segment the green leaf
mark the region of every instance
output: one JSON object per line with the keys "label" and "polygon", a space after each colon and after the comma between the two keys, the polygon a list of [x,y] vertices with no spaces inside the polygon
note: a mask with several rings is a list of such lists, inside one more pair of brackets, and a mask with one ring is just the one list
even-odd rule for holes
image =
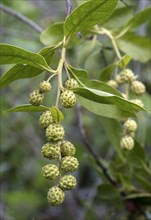
{"label": "green leaf", "polygon": [[51,107],[51,112],[53,119],[56,123],[61,123],[61,122],[64,118],[63,114],[59,109],[54,106]]}
{"label": "green leaf", "polygon": [[138,202],[139,203],[149,205],[151,204],[151,193],[147,193],[143,192],[145,193],[133,193],[128,195],[123,199],[128,200],[133,200]]}
{"label": "green leaf", "polygon": [[150,48],[149,45],[151,45],[151,42],[148,38],[144,37],[135,35],[137,34],[132,33],[128,33],[126,34],[120,38],[116,39],[119,49],[128,54],[135,60],[137,60],[144,63],[150,60],[151,58]]}
{"label": "green leaf", "polygon": [[114,71],[115,65],[112,64],[104,68],[101,72],[99,79],[100,80],[105,82],[109,80],[110,75],[114,73]]}
{"label": "green leaf", "polygon": [[42,106],[33,106],[29,104],[24,104],[26,105],[22,105],[11,108],[5,111],[4,112],[4,113],[13,112],[38,112],[41,111],[39,112],[49,110],[49,108],[45,106],[40,105]]}
{"label": "green leaf", "polygon": [[119,199],[120,195],[117,189],[110,184],[107,184],[105,183],[98,186],[98,194],[100,195],[100,199],[103,200],[113,200],[118,197]]}
{"label": "green leaf", "polygon": [[[123,161],[125,160],[123,156],[123,151],[120,146],[120,141],[119,141],[121,137],[121,129],[120,124],[117,120],[104,118],[100,118],[101,122],[105,125],[104,128],[105,131],[109,141],[116,151],[120,159]],[[123,118],[128,116],[125,115],[129,113],[119,110],[119,109],[117,110],[122,112],[121,113],[123,116]],[[109,108],[110,110],[110,105]],[[112,109],[111,110],[112,112]]]}
{"label": "green leaf", "polygon": [[41,55],[37,53],[33,53],[18,47],[6,44],[0,44],[0,48],[1,52],[0,55],[1,59],[0,60],[0,64],[27,64],[35,67],[39,69],[50,71],[51,70],[46,61]]}
{"label": "green leaf", "polygon": [[98,23],[103,23],[106,19],[110,17],[114,10],[117,4],[118,0],[111,0],[113,1],[107,0],[91,0],[81,5],[77,8],[74,10],[72,12],[67,18],[64,25],[64,29],[65,35],[67,38],[74,34],[76,31],[76,33],[79,31],[85,31],[90,29],[90,28]]}
{"label": "green leaf", "polygon": [[40,38],[41,42],[45,45],[52,45],[56,43],[57,43],[63,39],[64,34],[63,29],[63,25],[64,23],[63,22],[60,22],[53,24],[47,27],[41,34]]}
{"label": "green leaf", "polygon": [[103,104],[92,101],[82,97],[78,95],[77,94],[77,99],[78,101],[83,107],[97,115],[109,118],[120,119],[126,118],[132,116],[134,116],[134,114],[124,111],[120,109],[115,105],[111,104]]}
{"label": "green leaf", "polygon": [[111,18],[107,19],[103,25],[103,27],[107,28],[108,29],[116,29],[122,27],[124,26],[122,25],[125,25],[133,16],[134,7],[124,7],[120,8],[117,8],[110,17]]}
{"label": "green leaf", "polygon": [[131,55],[130,57],[127,53],[125,56],[123,56],[121,60],[117,62],[117,64],[116,65],[122,68],[124,68],[128,65],[131,60]]}
{"label": "green leaf", "polygon": [[[39,69],[29,65],[17,64],[11,68],[5,73],[0,77],[0,88],[2,88],[6,86],[16,80],[26,78],[31,78],[36,76],[42,73],[44,71],[41,69]],[[44,57],[48,64],[50,63],[53,57],[55,50],[60,46],[59,44],[51,47],[47,47],[41,50],[39,53]]]}
{"label": "green leaf", "polygon": [[122,111],[130,112],[131,115],[135,115],[135,111],[144,110],[144,109],[137,105],[129,101],[124,99],[119,91],[111,87],[105,83],[100,81],[94,80],[88,80],[87,73],[86,71],[76,69],[70,66],[68,66],[69,71],[73,77],[77,80],[82,87],[81,87],[74,89],[75,93],[85,98],[94,102],[105,104],[107,104],[116,105],[118,108],[124,110]]}
{"label": "green leaf", "polygon": [[127,24],[123,27],[121,33],[119,33],[120,37],[122,32],[122,35],[129,31],[130,31],[140,26],[144,23],[150,20],[147,18],[149,18],[151,13],[151,7],[149,7],[141,11],[134,16],[133,17],[133,18],[129,20]]}

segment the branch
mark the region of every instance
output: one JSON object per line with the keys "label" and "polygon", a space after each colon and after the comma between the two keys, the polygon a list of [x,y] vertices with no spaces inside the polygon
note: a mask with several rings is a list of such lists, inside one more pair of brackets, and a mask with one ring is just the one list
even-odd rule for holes
{"label": "branch", "polygon": [[4,4],[0,4],[0,10],[17,18],[31,27],[39,33],[41,33],[43,30],[40,26],[30,19],[26,17],[20,13],[16,11],[15,10],[3,5]]}
{"label": "branch", "polygon": [[94,149],[90,144],[87,139],[83,125],[82,119],[81,116],[81,110],[80,105],[77,105],[76,110],[77,118],[80,134],[84,144],[85,144],[86,147],[89,152],[93,157],[95,159],[96,163],[103,173],[108,180],[113,186],[118,187],[118,185],[116,181],[112,178],[108,172],[107,168],[102,164],[99,157],[97,153]]}
{"label": "branch", "polygon": [[65,0],[66,2],[66,16],[67,16],[71,13],[72,9],[72,5],[70,0]]}

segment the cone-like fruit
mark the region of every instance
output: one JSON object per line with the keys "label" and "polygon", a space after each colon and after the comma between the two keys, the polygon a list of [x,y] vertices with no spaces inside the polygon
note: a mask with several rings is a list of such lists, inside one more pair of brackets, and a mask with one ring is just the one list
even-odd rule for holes
{"label": "cone-like fruit", "polygon": [[62,105],[63,106],[66,108],[72,108],[76,103],[76,97],[74,93],[70,90],[65,90],[61,93],[60,98]]}
{"label": "cone-like fruit", "polygon": [[73,189],[76,185],[77,182],[75,177],[71,175],[67,175],[63,176],[60,180],[59,185],[62,190],[69,190]]}
{"label": "cone-like fruit", "polygon": [[132,82],[131,87],[131,91],[137,95],[143,95],[144,94],[146,90],[145,85],[141,82],[136,80]]}
{"label": "cone-like fruit", "polygon": [[43,93],[47,92],[51,90],[51,86],[50,82],[46,81],[42,81],[40,84],[40,88],[39,89],[41,93]]}
{"label": "cone-like fruit", "polygon": [[59,124],[53,124],[49,125],[46,129],[46,136],[49,142],[50,141],[58,141],[62,140],[65,134],[65,132],[63,126]]}
{"label": "cone-like fruit", "polygon": [[49,189],[51,190],[48,191],[47,198],[49,203],[53,206],[57,206],[63,203],[65,197],[65,193],[60,188],[56,186],[53,187]]}
{"label": "cone-like fruit", "polygon": [[57,166],[53,164],[49,164],[45,165],[42,169],[43,176],[48,179],[52,179],[50,180],[54,179],[59,176],[59,170]]}
{"label": "cone-like fruit", "polygon": [[120,142],[120,145],[122,149],[126,149],[129,150],[133,149],[134,145],[134,139],[129,135],[125,135],[127,136],[123,136]]}
{"label": "cone-like fruit", "polygon": [[53,119],[51,113],[51,111],[47,110],[49,111],[46,111],[40,116],[39,121],[40,125],[44,128],[46,128],[51,124],[53,123]]}
{"label": "cone-like fruit", "polygon": [[79,85],[77,81],[78,80],[76,80],[72,78],[68,79],[65,83],[65,85],[66,89],[70,89],[68,90],[75,88],[77,88]]}
{"label": "cone-like fruit", "polygon": [[52,143],[48,143],[44,145],[41,150],[42,155],[46,158],[52,160],[50,159],[54,159],[59,158],[60,154],[60,144],[58,143],[54,144]]}
{"label": "cone-like fruit", "polygon": [[63,141],[60,146],[61,152],[62,157],[67,156],[74,156],[76,152],[76,150],[74,146],[71,142],[67,141]]}
{"label": "cone-like fruit", "polygon": [[120,74],[120,80],[124,83],[130,83],[134,80],[135,80],[136,77],[135,76],[133,72],[129,69],[127,69],[123,70]]}
{"label": "cone-like fruit", "polygon": [[130,119],[126,120],[126,121],[123,126],[124,130],[128,133],[135,132],[137,128],[137,124],[133,119]]}
{"label": "cone-like fruit", "polygon": [[117,87],[118,89],[118,83],[114,80],[109,80],[107,83],[108,85],[116,89]]}
{"label": "cone-like fruit", "polygon": [[63,157],[61,161],[61,169],[66,172],[74,172],[78,169],[79,165],[79,163],[77,159],[77,158],[70,156],[65,156],[67,157]]}
{"label": "cone-like fruit", "polygon": [[35,90],[31,93],[30,93],[29,97],[29,101],[31,105],[36,106],[38,106],[42,104],[44,99],[44,95],[39,92],[39,90]]}

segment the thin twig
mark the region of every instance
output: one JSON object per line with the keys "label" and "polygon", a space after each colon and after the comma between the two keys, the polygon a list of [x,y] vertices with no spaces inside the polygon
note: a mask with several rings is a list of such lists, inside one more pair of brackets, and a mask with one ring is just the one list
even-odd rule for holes
{"label": "thin twig", "polygon": [[102,158],[99,158],[97,153],[94,149],[90,144],[87,139],[83,125],[83,122],[81,118],[81,110],[80,105],[77,105],[76,108],[77,119],[79,128],[80,134],[85,145],[90,154],[92,155],[96,162],[96,163],[103,173],[108,180],[113,186],[118,187],[118,185],[116,181],[110,176],[106,167],[102,164],[100,160]]}
{"label": "thin twig", "polygon": [[4,4],[0,4],[0,10],[17,18],[31,27],[39,33],[41,33],[43,30],[40,26],[30,19],[25,16],[19,12],[15,11],[15,10],[3,5]]}
{"label": "thin twig", "polygon": [[120,0],[126,7],[130,7],[124,0]]}
{"label": "thin twig", "polygon": [[71,13],[72,9],[72,5],[70,0],[65,0],[66,2],[66,16],[67,16]]}

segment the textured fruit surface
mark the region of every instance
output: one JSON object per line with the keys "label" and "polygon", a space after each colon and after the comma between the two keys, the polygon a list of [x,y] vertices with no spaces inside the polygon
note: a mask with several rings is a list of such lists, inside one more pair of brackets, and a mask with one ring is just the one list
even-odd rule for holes
{"label": "textured fruit surface", "polygon": [[144,107],[144,106],[143,102],[139,99],[131,99],[130,101],[140,106],[140,107]]}
{"label": "textured fruit surface", "polygon": [[46,158],[50,159],[54,159],[59,158],[60,154],[60,144],[58,144],[48,143],[44,145],[41,150],[42,155]]}
{"label": "textured fruit surface", "polygon": [[107,83],[108,85],[116,89],[118,87],[118,83],[114,80],[109,80]]}
{"label": "textured fruit surface", "polygon": [[40,116],[39,121],[40,125],[44,128],[46,128],[51,124],[53,123],[53,119],[51,113],[51,111],[47,111],[45,112]]}
{"label": "textured fruit surface", "polygon": [[45,165],[42,169],[43,176],[48,179],[52,179],[50,180],[54,179],[59,176],[59,170],[57,166],[52,164],[49,164]]}
{"label": "textured fruit surface", "polygon": [[120,142],[120,145],[122,149],[126,149],[129,150],[133,149],[134,145],[134,141],[132,137],[128,135],[124,136],[123,136]]}
{"label": "textured fruit surface", "polygon": [[74,146],[71,142],[67,141],[63,141],[60,147],[61,151],[61,155],[64,157],[65,156],[74,156],[76,152],[76,150]]}
{"label": "textured fruit surface", "polygon": [[31,93],[30,93],[29,97],[29,101],[31,105],[36,106],[38,106],[42,104],[44,99],[44,95],[39,92],[39,90],[35,90]]}
{"label": "textured fruit surface", "polygon": [[125,82],[129,83],[127,82],[131,83],[135,78],[135,76],[133,72],[129,69],[126,69],[124,70],[120,73],[121,81]]}
{"label": "textured fruit surface", "polygon": [[58,205],[62,204],[65,198],[65,194],[59,187],[55,186],[49,189],[51,190],[48,191],[47,198],[49,203],[54,206],[58,206]]}
{"label": "textured fruit surface", "polygon": [[130,133],[131,132],[135,132],[137,128],[137,124],[133,119],[129,119],[124,123],[123,127],[126,132]]}
{"label": "textured fruit surface", "polygon": [[50,82],[46,81],[42,81],[40,84],[40,88],[39,88],[41,93],[43,93],[47,92],[51,90],[51,86]]}
{"label": "textured fruit surface", "polygon": [[142,82],[138,81],[133,81],[131,85],[131,91],[137,95],[141,95],[145,93],[146,89],[145,90],[145,86]]}
{"label": "textured fruit surface", "polygon": [[73,189],[76,185],[77,182],[75,177],[71,175],[67,175],[63,176],[60,180],[59,184],[60,188],[64,190],[68,190]]}
{"label": "textured fruit surface", "polygon": [[65,87],[70,90],[70,89],[77,88],[79,85],[77,81],[78,80],[76,80],[72,78],[70,79],[68,79],[65,83]]}
{"label": "textured fruit surface", "polygon": [[79,165],[79,163],[77,159],[77,158],[69,156],[65,156],[67,157],[63,157],[61,161],[61,169],[66,172],[73,172],[77,170]]}
{"label": "textured fruit surface", "polygon": [[65,90],[61,93],[60,98],[62,105],[63,106],[66,108],[70,108],[74,106],[76,103],[76,97],[74,93],[70,90]]}
{"label": "textured fruit surface", "polygon": [[65,132],[63,126],[59,124],[53,124],[49,125],[46,129],[46,136],[49,142],[50,141],[57,141],[62,140],[65,134]]}

